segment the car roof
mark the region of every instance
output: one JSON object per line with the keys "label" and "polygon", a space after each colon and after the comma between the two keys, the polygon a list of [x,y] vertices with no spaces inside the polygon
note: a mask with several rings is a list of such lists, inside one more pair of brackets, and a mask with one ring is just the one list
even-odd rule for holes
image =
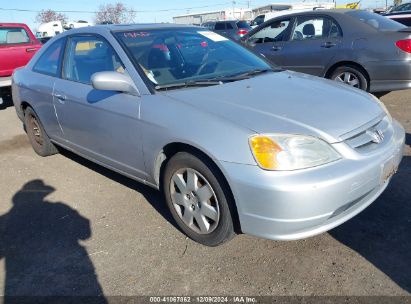
{"label": "car roof", "polygon": [[161,23],[142,23],[138,24],[118,24],[98,25],[93,27],[106,27],[108,30],[113,31],[122,31],[139,30],[160,29],[184,28],[190,28],[195,27],[197,26],[183,24]]}
{"label": "car roof", "polygon": [[122,24],[118,25],[108,24],[91,26],[71,29],[59,34],[58,37],[69,36],[75,34],[105,34],[113,32],[142,31],[148,30],[163,29],[184,29],[182,28],[189,29],[207,29],[201,26],[178,24],[167,23],[161,24],[150,23],[144,24]]}
{"label": "car roof", "polygon": [[344,9],[321,9],[319,10],[302,11],[298,12],[292,13],[285,15],[280,16],[278,17],[289,16],[308,15],[316,15],[321,14],[330,15],[340,15],[345,14],[349,12],[357,11],[361,11],[363,10]]}
{"label": "car roof", "polygon": [[27,27],[27,25],[23,23],[4,23],[0,22],[0,27]]}
{"label": "car roof", "polygon": [[78,28],[69,30],[59,34],[59,36],[77,34],[97,33],[106,32],[131,31],[136,31],[134,30],[141,31],[146,30],[161,29],[192,28],[202,28],[198,26],[181,24],[163,23],[159,24],[153,23],[149,23],[145,24],[141,23],[142,24],[108,24],[91,26]]}
{"label": "car roof", "polygon": [[216,23],[235,23],[239,21],[237,20],[220,20],[218,21],[214,22]]}
{"label": "car roof", "polygon": [[[303,11],[286,14],[283,14],[269,19],[264,22],[264,24],[265,24],[274,20],[285,18],[300,16],[319,15],[326,15],[331,17],[340,16],[350,12],[357,12],[366,11],[364,10],[343,9],[320,9],[322,10],[317,10]],[[259,27],[262,26],[261,24]]]}

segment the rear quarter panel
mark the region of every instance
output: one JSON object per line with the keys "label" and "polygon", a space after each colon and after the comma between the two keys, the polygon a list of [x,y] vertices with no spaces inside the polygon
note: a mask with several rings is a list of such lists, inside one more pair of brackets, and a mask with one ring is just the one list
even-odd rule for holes
{"label": "rear quarter panel", "polygon": [[411,38],[410,33],[402,33],[394,31],[379,31],[355,19],[346,17],[343,13],[341,16],[336,16],[337,21],[341,26],[343,33],[343,40],[340,51],[334,59],[324,71],[324,77],[333,66],[341,62],[353,62],[359,64],[365,69],[372,80],[389,80],[410,79],[410,66],[411,55],[400,50],[395,44],[396,40]]}
{"label": "rear quarter panel", "polygon": [[55,79],[54,77],[34,72],[26,67],[16,70],[13,76],[13,83],[12,87],[13,95],[13,100],[17,113],[22,120],[23,116],[21,104],[24,102],[30,105],[38,116],[47,134],[51,137],[60,136],[61,134],[61,130],[58,123],[53,102],[53,90]]}

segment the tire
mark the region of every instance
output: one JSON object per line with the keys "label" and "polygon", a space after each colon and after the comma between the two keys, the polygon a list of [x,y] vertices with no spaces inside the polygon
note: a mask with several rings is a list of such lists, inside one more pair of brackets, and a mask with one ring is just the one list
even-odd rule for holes
{"label": "tire", "polygon": [[179,152],[170,159],[165,168],[162,187],[167,205],[173,217],[177,224],[185,234],[193,240],[207,246],[217,246],[233,238],[235,234],[234,230],[233,219],[230,208],[230,204],[233,204],[229,190],[223,177],[214,164],[204,159],[185,152]]}
{"label": "tire", "polygon": [[390,93],[390,91],[385,91],[381,92],[377,92],[371,93],[378,98],[380,98]]}
{"label": "tire", "polygon": [[350,86],[358,88],[362,90],[367,91],[369,90],[368,81],[363,71],[362,71],[358,68],[354,66],[346,65],[348,66],[341,66],[335,69],[331,75],[330,79],[341,82],[345,83]]}
{"label": "tire", "polygon": [[25,111],[24,121],[25,127],[26,132],[30,142],[35,152],[39,155],[43,157],[52,155],[58,153],[57,148],[51,142],[44,129],[38,117],[32,108],[28,107]]}

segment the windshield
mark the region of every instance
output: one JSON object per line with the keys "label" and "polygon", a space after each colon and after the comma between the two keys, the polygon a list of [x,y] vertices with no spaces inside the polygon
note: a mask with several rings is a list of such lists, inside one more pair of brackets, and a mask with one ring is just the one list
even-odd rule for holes
{"label": "windshield", "polygon": [[377,14],[364,11],[353,11],[355,10],[348,12],[347,14],[353,17],[378,30],[385,31],[394,31],[398,30],[407,27],[403,25],[386,17]]}
{"label": "windshield", "polygon": [[232,41],[213,32],[200,28],[186,28],[182,29],[167,29],[138,31],[116,32],[115,34],[125,47],[135,64],[140,67],[155,87],[185,82],[192,82],[231,77],[237,75],[258,70],[273,69],[270,65],[243,47]]}

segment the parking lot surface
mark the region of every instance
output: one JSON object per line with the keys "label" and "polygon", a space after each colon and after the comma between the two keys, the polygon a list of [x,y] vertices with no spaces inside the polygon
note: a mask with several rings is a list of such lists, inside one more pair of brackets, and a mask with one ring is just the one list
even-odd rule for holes
{"label": "parking lot surface", "polygon": [[0,294],[15,295],[190,295],[411,295],[411,90],[391,93],[381,98],[394,117],[402,123],[407,132],[407,148],[399,170],[382,196],[360,215],[328,233],[300,241],[271,241],[243,235],[220,247],[210,248],[198,244],[185,237],[176,227],[161,196],[157,191],[114,173],[68,152],[45,158],[38,157],[31,147],[12,106],[0,111]]}

